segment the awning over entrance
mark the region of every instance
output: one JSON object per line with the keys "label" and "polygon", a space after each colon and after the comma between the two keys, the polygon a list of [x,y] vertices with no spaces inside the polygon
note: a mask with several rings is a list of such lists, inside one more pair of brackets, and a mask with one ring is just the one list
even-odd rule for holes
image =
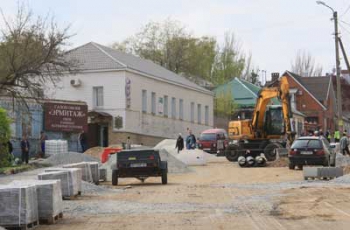
{"label": "awning over entrance", "polygon": [[112,116],[111,114],[105,112],[93,111],[89,111],[88,114],[88,123],[107,123],[111,121],[113,117]]}

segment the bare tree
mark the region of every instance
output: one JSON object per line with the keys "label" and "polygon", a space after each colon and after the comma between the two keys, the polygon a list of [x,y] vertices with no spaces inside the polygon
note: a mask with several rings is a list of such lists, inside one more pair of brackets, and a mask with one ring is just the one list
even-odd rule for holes
{"label": "bare tree", "polygon": [[16,98],[32,97],[39,98],[44,95],[41,94],[44,84],[49,82],[55,84],[59,76],[67,72],[73,72],[75,65],[75,61],[67,58],[64,48],[71,35],[68,35],[69,26],[63,29],[59,29],[53,18],[48,16],[44,17],[34,17],[33,12],[22,4],[19,4],[17,13],[15,18],[7,18],[1,10],[1,14],[5,26],[0,29],[0,93],[12,96]]}
{"label": "bare tree", "polygon": [[292,63],[292,68],[291,66],[292,72],[304,77],[321,76],[322,74],[322,68],[320,65],[316,65],[314,59],[309,52],[299,50],[295,59],[294,63]]}

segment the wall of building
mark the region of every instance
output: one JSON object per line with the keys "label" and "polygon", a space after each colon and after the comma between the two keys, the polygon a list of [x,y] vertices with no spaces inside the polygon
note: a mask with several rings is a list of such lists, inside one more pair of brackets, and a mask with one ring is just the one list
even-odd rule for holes
{"label": "wall of building", "polygon": [[[24,134],[27,135],[30,145],[30,156],[33,157],[37,155],[41,151],[40,142],[40,133],[44,128],[44,112],[41,104],[32,100],[27,100],[27,105],[7,97],[0,97],[0,107],[7,110],[8,116],[12,119],[11,130],[11,141],[13,145],[14,149],[14,155],[19,158],[21,154],[20,142]],[[69,151],[80,151],[80,145],[78,145],[78,133],[54,132],[46,132],[49,140],[55,140],[59,139],[68,141],[68,145]]]}
{"label": "wall of building", "polygon": [[[88,105],[88,110],[94,110],[110,114],[113,118],[110,125],[109,143],[113,143],[115,138],[124,133],[139,135],[136,139],[145,144],[150,144],[154,142],[153,139],[157,140],[167,138],[173,138],[177,137],[178,133],[184,133],[188,127],[195,133],[199,133],[206,129],[213,127],[213,97],[211,93],[204,93],[181,86],[144,76],[134,72],[116,71],[118,72],[83,73],[68,76],[63,78],[56,88],[49,87],[47,95],[56,99],[65,99],[85,101]],[[103,86],[103,94],[104,106],[97,108],[93,108],[93,87]],[[158,102],[159,98],[163,98],[166,94],[168,97],[168,117],[165,117],[163,113],[160,113]],[[142,90],[147,90],[147,112],[142,112]],[[151,108],[152,100],[151,95],[153,91],[156,95],[156,113],[152,114]],[[128,80],[130,83],[130,102],[128,107],[125,87]],[[171,101],[173,97],[176,98],[176,117],[172,119],[172,105]],[[73,79],[79,79],[82,85],[75,87],[71,86],[70,81]],[[180,99],[183,99],[183,119],[180,119],[179,110]],[[191,102],[195,103],[194,121],[191,123]],[[120,117],[122,121],[122,127],[115,127],[115,117]],[[209,108],[208,125],[205,124],[205,105]],[[201,120],[198,120],[197,104],[201,104]]]}
{"label": "wall of building", "polygon": [[[328,112],[325,111],[320,104],[315,100],[318,100],[313,97],[302,87],[295,80],[289,76],[287,76],[289,87],[298,89],[298,92],[295,96],[296,104],[296,109],[302,113],[307,117],[316,117],[318,118],[318,122],[317,127],[315,124],[315,129],[319,129],[320,128],[324,130],[327,128],[327,124],[325,122],[324,118],[329,118],[334,117],[334,112],[332,108],[330,108]],[[299,92],[302,92],[301,95]],[[305,120],[307,119],[306,117]]]}

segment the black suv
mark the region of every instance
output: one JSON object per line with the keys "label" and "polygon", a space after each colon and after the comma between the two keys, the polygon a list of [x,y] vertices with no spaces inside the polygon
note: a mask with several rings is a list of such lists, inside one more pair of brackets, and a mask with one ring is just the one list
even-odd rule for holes
{"label": "black suv", "polygon": [[289,169],[294,169],[295,166],[298,166],[299,169],[302,169],[303,165],[312,165],[335,166],[335,153],[333,149],[330,145],[327,139],[323,137],[308,136],[306,137],[301,137],[294,141],[289,152]]}
{"label": "black suv", "polygon": [[168,170],[167,161],[161,161],[159,151],[151,149],[149,150],[126,150],[116,153],[117,163],[112,172],[112,185],[118,185],[118,178],[135,177],[143,182],[149,177],[161,177],[162,181],[162,184],[167,184],[167,176]]}

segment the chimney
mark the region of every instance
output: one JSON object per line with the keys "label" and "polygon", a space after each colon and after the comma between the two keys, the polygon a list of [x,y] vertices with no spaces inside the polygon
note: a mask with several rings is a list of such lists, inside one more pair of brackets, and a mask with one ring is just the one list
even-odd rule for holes
{"label": "chimney", "polygon": [[279,76],[279,73],[278,72],[274,72],[272,73],[271,74],[271,82],[273,82],[277,80],[278,80]]}

